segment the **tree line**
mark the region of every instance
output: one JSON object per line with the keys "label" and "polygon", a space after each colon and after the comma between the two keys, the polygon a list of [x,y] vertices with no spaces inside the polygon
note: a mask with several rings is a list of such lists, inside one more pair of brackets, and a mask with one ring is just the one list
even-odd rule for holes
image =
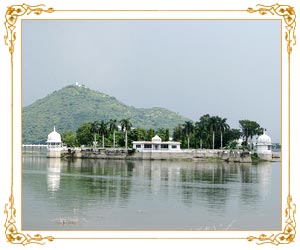
{"label": "tree line", "polygon": [[131,146],[133,141],[150,141],[156,134],[161,137],[163,141],[173,140],[181,142],[181,148],[192,148],[221,149],[225,147],[230,148],[237,148],[237,139],[242,138],[244,147],[249,147],[249,141],[251,143],[254,136],[263,134],[263,130],[257,122],[248,120],[239,120],[239,129],[230,128],[227,122],[227,118],[205,114],[199,118],[196,122],[189,120],[174,127],[172,132],[168,129],[164,128],[154,129],[135,128],[129,118],[119,120],[111,119],[109,121],[99,120],[101,121],[86,122],[80,125],[76,132],[72,131],[66,131],[62,132],[62,139],[65,145],[69,147],[81,146],[81,145],[97,147],[126,147]]}

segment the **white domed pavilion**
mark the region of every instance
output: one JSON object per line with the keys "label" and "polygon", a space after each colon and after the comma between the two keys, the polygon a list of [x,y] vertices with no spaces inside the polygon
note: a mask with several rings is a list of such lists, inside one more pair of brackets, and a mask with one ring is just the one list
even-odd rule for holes
{"label": "white domed pavilion", "polygon": [[55,125],[53,130],[49,135],[48,133],[47,142],[47,148],[48,150],[47,157],[59,157],[61,156],[62,144],[61,136],[57,131],[56,133]]}
{"label": "white domed pavilion", "polygon": [[265,132],[260,136],[258,137],[256,145],[257,147],[257,153],[260,158],[264,160],[271,161],[272,159],[272,147],[271,138]]}

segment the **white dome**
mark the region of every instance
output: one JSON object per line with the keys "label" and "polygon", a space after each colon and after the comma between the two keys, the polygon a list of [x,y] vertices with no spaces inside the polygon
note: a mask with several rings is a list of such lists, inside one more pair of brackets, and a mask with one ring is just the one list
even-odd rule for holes
{"label": "white dome", "polygon": [[257,142],[258,145],[271,145],[271,138],[267,135],[266,135],[264,131],[264,134],[258,137]]}
{"label": "white dome", "polygon": [[242,138],[238,138],[240,139],[236,140],[238,146],[242,146],[243,140]]}
{"label": "white dome", "polygon": [[152,138],[152,142],[160,143],[162,140],[158,135],[156,135]]}
{"label": "white dome", "polygon": [[55,128],[55,126],[53,130],[48,136],[47,143],[61,143],[61,136],[60,134],[56,132]]}

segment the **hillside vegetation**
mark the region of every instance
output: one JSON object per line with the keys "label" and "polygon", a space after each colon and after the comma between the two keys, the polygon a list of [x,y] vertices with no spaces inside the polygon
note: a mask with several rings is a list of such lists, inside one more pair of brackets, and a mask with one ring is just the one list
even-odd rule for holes
{"label": "hillside vegetation", "polygon": [[62,88],[61,90],[55,91],[47,96],[22,109],[22,143],[43,143],[47,140],[47,135],[53,130],[53,126],[56,126],[56,130],[60,132],[69,130],[76,131],[79,126],[85,122],[100,120],[108,121],[110,119],[116,119],[118,120],[129,117],[134,127],[141,127],[147,129],[152,128],[156,129],[161,128],[168,128],[172,130],[176,125],[184,123],[188,118],[185,117],[164,108],[157,107],[149,109],[137,108],[126,105],[118,100],[114,97],[105,94],[85,87],[72,85]]}

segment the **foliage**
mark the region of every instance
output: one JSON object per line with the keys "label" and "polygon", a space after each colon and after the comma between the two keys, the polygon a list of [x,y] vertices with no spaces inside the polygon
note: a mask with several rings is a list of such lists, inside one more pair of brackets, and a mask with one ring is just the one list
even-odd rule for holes
{"label": "foliage", "polygon": [[22,108],[22,143],[45,143],[47,136],[55,125],[58,132],[67,131],[76,131],[84,122],[99,121],[108,121],[111,119],[120,119],[127,116],[135,126],[147,129],[151,128],[156,129],[163,127],[171,130],[179,123],[183,123],[187,118],[169,110],[162,108],[140,109],[126,105],[116,99],[116,98],[88,88],[81,86],[70,85],[52,93],[28,106]]}
{"label": "foliage", "polygon": [[156,133],[154,129],[153,128],[149,128],[151,129],[147,130],[147,134],[146,141],[151,141],[151,140],[155,135]]}
{"label": "foliage", "polygon": [[193,122],[189,121],[185,121],[185,123],[183,125],[183,132],[186,134],[187,138],[187,146],[189,150],[190,147],[190,137],[192,132],[193,134],[194,130],[194,126]]}
{"label": "foliage", "polygon": [[209,129],[212,133],[212,149],[216,148],[215,147],[215,132],[218,130],[219,126],[219,120],[217,116],[214,116],[210,117],[210,118],[208,122]]}
{"label": "foliage", "polygon": [[156,133],[163,141],[169,141],[169,129],[159,128],[150,139],[151,141],[151,138],[155,136]]}
{"label": "foliage", "polygon": [[263,130],[257,122],[248,120],[240,120],[239,123],[242,130],[243,144],[245,146],[247,146],[248,141],[249,137],[252,141],[253,136],[257,135],[261,135],[263,132]]}
{"label": "foliage", "polygon": [[218,128],[220,132],[221,136],[220,135],[221,143],[220,141],[221,145],[220,147],[223,148],[223,133],[228,130],[230,129],[230,127],[227,123],[226,120],[227,122],[227,118],[222,118],[217,116],[218,124]]}
{"label": "foliage", "polygon": [[132,127],[132,122],[131,124],[130,118],[128,118],[120,120],[121,128],[122,131],[130,131]]}
{"label": "foliage", "polygon": [[[129,118],[119,120],[111,120],[107,123],[103,121],[97,121],[84,123],[78,128],[76,133],[71,131],[63,132],[63,140],[66,140],[66,143],[70,145],[92,145],[94,132],[97,131],[96,138],[98,141],[101,134],[102,138],[102,147],[104,147],[104,143],[109,147],[127,147],[132,144],[133,141],[150,141],[156,135],[160,136],[164,142],[169,140],[169,129],[161,128],[155,130],[152,128],[148,129],[142,128],[134,128]],[[173,141],[181,141],[181,148],[188,148],[190,147],[195,148],[208,148],[212,146],[212,133],[211,135],[212,127],[211,118],[216,121],[218,121],[220,125],[215,125],[215,144],[216,148],[222,148],[222,143],[223,141],[226,149],[236,149],[238,145],[237,141],[243,133],[238,129],[231,129],[225,123],[222,128],[222,123],[226,122],[226,118],[222,118],[218,116],[210,116],[207,114],[199,118],[199,121],[194,124],[190,121],[187,121],[183,124],[179,124],[174,128],[173,135]],[[107,136],[104,140],[104,135]],[[119,131],[119,125],[121,129]]]}
{"label": "foliage", "polygon": [[91,128],[92,122],[87,122],[85,123],[84,123],[77,129],[76,134],[77,140],[80,146],[81,145],[85,145],[87,146],[92,144],[93,137],[93,133],[91,132]]}
{"label": "foliage", "polygon": [[173,140],[176,141],[181,141],[183,138],[184,133],[183,132],[183,128],[181,124],[178,124],[173,130]]}
{"label": "foliage", "polygon": [[78,146],[77,137],[75,132],[73,131],[63,131],[61,134],[62,140],[65,146],[66,145],[68,147],[73,147]]}
{"label": "foliage", "polygon": [[117,146],[116,145],[116,136],[115,136],[117,129],[118,131],[117,119],[110,119],[109,123],[108,121],[109,131],[113,133],[113,147]]}
{"label": "foliage", "polygon": [[224,132],[224,145],[229,145],[234,142],[236,142],[236,144],[238,144],[237,141],[241,136],[241,131],[238,129],[229,129]]}
{"label": "foliage", "polygon": [[98,132],[101,134],[102,138],[102,146],[104,149],[105,145],[105,134],[106,136],[108,131],[107,126],[109,124],[105,123],[102,119],[98,124],[99,124],[99,128]]}
{"label": "foliage", "polygon": [[231,129],[227,123],[227,119],[217,116],[203,115],[195,123],[178,114],[162,108],[142,109],[127,106],[119,101],[115,98],[93,90],[84,87],[72,86],[68,86],[45,97],[28,106],[23,108],[22,115],[22,131],[23,143],[41,143],[45,142],[47,135],[54,125],[62,135],[62,140],[67,146],[92,145],[99,146],[92,142],[99,141],[102,136],[102,147],[106,146],[111,147],[128,147],[128,145],[132,145],[132,141],[150,141],[156,134],[161,137],[163,141],[168,141],[171,133],[174,141],[181,141],[181,148],[222,148],[223,144],[228,148],[233,148],[237,146],[236,141],[242,135],[245,143],[254,136],[262,134],[263,130],[258,123],[254,121],[244,120],[239,121],[241,129]]}
{"label": "foliage", "polygon": [[90,132],[93,133],[94,137],[93,145],[96,146],[97,141],[96,139],[97,135],[99,132],[99,122],[97,121],[95,121],[91,123],[90,128]]}
{"label": "foliage", "polygon": [[231,141],[228,146],[229,149],[233,150],[238,148],[238,142],[236,141]]}
{"label": "foliage", "polygon": [[127,150],[128,146],[128,131],[130,131],[132,127],[132,123],[130,122],[130,118],[125,118],[127,119],[122,119],[120,122],[121,126],[121,130],[124,131],[125,131],[125,147]]}
{"label": "foliage", "polygon": [[208,120],[209,116],[208,114],[203,116],[195,123],[195,137],[199,139],[199,146],[202,150],[203,146],[204,145],[208,144],[206,143],[205,143],[207,138],[209,137],[208,126]]}
{"label": "foliage", "polygon": [[199,121],[196,121],[194,125],[191,121],[187,121],[183,124],[179,124],[174,128],[173,133],[174,140],[180,141],[182,148],[189,148],[190,145],[193,148],[223,148],[223,144],[228,145],[232,141],[237,139],[240,137],[240,133],[238,129],[231,129],[227,123],[227,118],[222,118],[218,116],[210,116],[209,114],[205,114],[199,118]]}

